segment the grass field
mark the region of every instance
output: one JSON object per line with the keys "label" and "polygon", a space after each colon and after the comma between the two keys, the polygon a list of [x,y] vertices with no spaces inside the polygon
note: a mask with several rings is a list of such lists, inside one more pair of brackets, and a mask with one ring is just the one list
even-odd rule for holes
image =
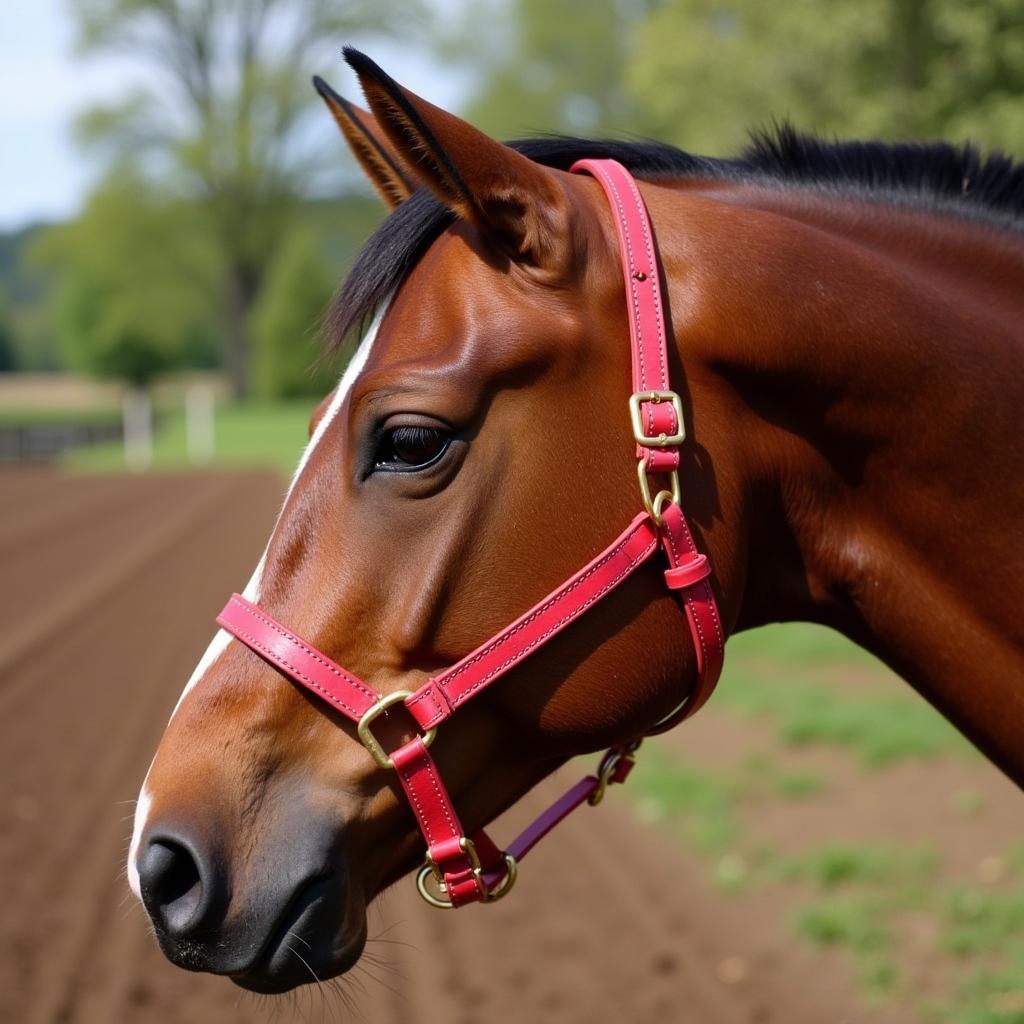
{"label": "grass field", "polygon": [[113,408],[14,408],[0,407],[0,426],[69,425],[95,425],[118,424],[120,420],[120,411]]}
{"label": "grass field", "polygon": [[[209,468],[271,467],[290,478],[306,440],[309,419],[316,402],[311,399],[285,403],[263,404],[257,403],[220,405],[216,412],[216,442],[215,457]],[[180,469],[189,466],[183,413],[169,409],[160,415],[160,427],[155,437],[152,469],[157,470]],[[110,443],[77,450],[67,458],[65,465],[72,470],[91,472],[117,472],[125,470],[121,443]]]}
{"label": "grass field", "polygon": [[[913,1006],[921,1020],[957,1024],[1024,1024],[1024,833],[985,792],[1003,780],[941,716],[867,654],[830,631],[807,625],[770,626],[730,640],[726,672],[705,721],[682,727],[674,743],[642,750],[632,791],[640,817],[659,824],[705,861],[709,884],[759,906],[776,896],[790,933],[813,946],[845,951],[866,994],[874,1001]],[[716,744],[737,748],[719,756],[697,744],[688,751],[686,729],[708,728]]]}

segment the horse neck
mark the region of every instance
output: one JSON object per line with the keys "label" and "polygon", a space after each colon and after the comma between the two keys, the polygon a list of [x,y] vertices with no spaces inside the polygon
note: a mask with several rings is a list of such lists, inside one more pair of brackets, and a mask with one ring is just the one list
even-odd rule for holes
{"label": "horse neck", "polygon": [[[897,670],[1020,783],[1024,784],[1024,750],[1018,741],[1024,717],[1024,628],[1019,612],[1024,593],[1019,525],[1024,518],[1024,447],[1019,442],[1024,376],[1020,371],[1024,317],[1024,244],[1018,234],[922,211],[762,190],[722,189],[716,195],[683,194],[669,273],[677,342],[693,394],[695,439],[707,447],[719,482],[725,468],[739,483],[723,502],[734,502],[742,536],[726,545],[740,596],[733,609],[736,629],[779,620],[815,620],[836,627]],[[713,546],[725,517],[707,532]]]}

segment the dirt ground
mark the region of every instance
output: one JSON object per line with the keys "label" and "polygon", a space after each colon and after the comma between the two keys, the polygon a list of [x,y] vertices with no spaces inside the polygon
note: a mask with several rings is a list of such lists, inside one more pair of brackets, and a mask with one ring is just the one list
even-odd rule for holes
{"label": "dirt ground", "polygon": [[[641,823],[620,791],[598,809],[581,811],[529,858],[513,897],[499,905],[443,914],[420,904],[408,880],[389,893],[372,912],[369,955],[351,976],[321,993],[311,986],[283,999],[261,999],[241,992],[224,979],[184,973],[163,961],[122,875],[133,800],[171,708],[212,631],[212,619],[227,593],[244,583],[261,550],[282,494],[279,479],[252,474],[123,478],[65,478],[44,470],[0,474],[0,816],[0,906],[0,1020],[28,1024],[308,1021],[327,1020],[429,1024],[614,1021],[709,1024],[916,1021],[912,1011],[865,1004],[843,954],[796,941],[774,894],[733,898],[709,886],[706,867],[663,834]],[[738,739],[721,734],[724,719],[711,715],[692,724],[688,750],[713,758]],[[828,816],[777,823],[780,830],[807,828],[829,834],[858,811],[843,804]],[[561,781],[545,785],[494,830],[499,838],[551,796]],[[986,771],[981,784],[1002,793],[999,777]],[[893,828],[907,828],[907,816],[893,812]]]}

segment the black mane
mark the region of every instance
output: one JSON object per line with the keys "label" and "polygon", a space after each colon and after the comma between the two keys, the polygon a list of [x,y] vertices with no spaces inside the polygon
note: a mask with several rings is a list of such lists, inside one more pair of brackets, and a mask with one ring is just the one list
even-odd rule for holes
{"label": "black mane", "polygon": [[[973,145],[956,146],[945,142],[891,143],[876,141],[828,141],[801,133],[786,124],[754,135],[750,146],[739,157],[726,159],[695,156],[667,144],[651,141],[594,140],[557,136],[512,141],[508,144],[538,163],[565,170],[581,157],[617,159],[640,178],[703,178],[736,181],[754,181],[828,189],[834,193],[911,204],[944,212],[981,218],[997,226],[1020,229],[1024,224],[1024,164],[998,152],[983,156]],[[352,329],[363,322],[396,289],[432,242],[453,222],[454,216],[424,188],[419,190],[396,209],[366,242],[327,314],[326,329],[333,348],[341,345]]]}

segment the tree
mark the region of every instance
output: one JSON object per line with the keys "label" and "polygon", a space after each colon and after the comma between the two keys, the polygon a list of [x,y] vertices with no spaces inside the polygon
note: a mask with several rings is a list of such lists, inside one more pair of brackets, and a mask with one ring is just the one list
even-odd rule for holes
{"label": "tree", "polygon": [[718,154],[735,151],[744,142],[748,129],[785,116],[798,126],[830,135],[918,138],[942,136],[1020,151],[1024,146],[1024,9],[1020,0],[829,0],[790,0],[774,4],[745,0],[666,0],[636,26],[627,80],[631,94],[656,134],[693,150]]}
{"label": "tree", "polygon": [[145,182],[129,169],[120,168],[110,175],[90,197],[81,215],[72,223],[46,231],[36,242],[33,258],[53,268],[57,282],[52,313],[66,365],[94,375],[124,380],[143,389],[157,374],[182,365],[210,360],[216,336],[210,280],[215,280],[218,255],[193,202],[155,197]]}
{"label": "tree", "polygon": [[341,42],[354,34],[394,27],[409,29],[416,22],[417,0],[72,0],[85,52],[121,50],[153,61],[154,79],[116,107],[95,110],[82,121],[82,139],[110,147],[123,158],[132,157],[154,177],[162,177],[202,203],[220,255],[226,363],[235,396],[244,397],[249,387],[250,316],[273,253],[282,240],[319,160],[305,133],[306,115],[315,102],[308,71],[336,62]]}
{"label": "tree", "polygon": [[12,372],[17,369],[17,356],[14,333],[14,329],[5,297],[0,293],[0,373]]}
{"label": "tree", "polygon": [[326,394],[334,382],[333,375],[318,356],[317,327],[335,283],[335,274],[323,254],[311,228],[301,225],[295,228],[278,251],[266,277],[266,282],[253,313],[254,355],[253,380],[255,393],[264,399]]}
{"label": "tree", "polygon": [[473,0],[465,9],[463,25],[440,43],[442,55],[473,70],[480,83],[464,113],[469,119],[491,133],[503,138],[559,130],[581,135],[637,131],[635,104],[623,88],[624,69],[629,55],[629,26],[651,6],[651,0],[486,0]]}

